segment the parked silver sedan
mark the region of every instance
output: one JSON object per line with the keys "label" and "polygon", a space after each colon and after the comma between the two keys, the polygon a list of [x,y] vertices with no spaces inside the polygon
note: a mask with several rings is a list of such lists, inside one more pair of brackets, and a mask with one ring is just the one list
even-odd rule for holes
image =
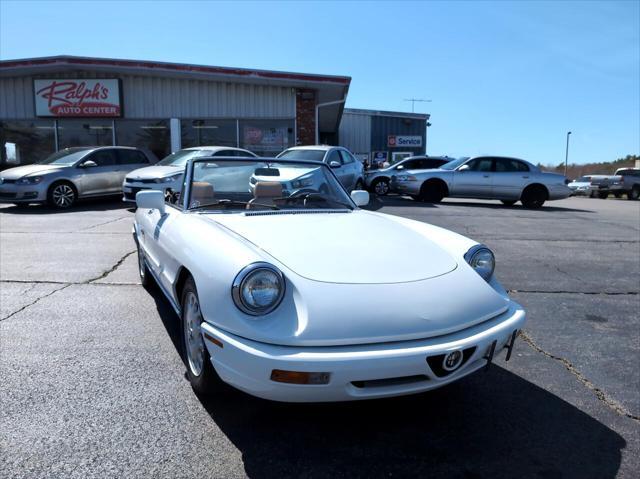
{"label": "parked silver sedan", "polygon": [[358,190],[364,189],[364,168],[363,163],[355,158],[350,151],[343,147],[323,145],[311,145],[309,146],[300,146],[288,148],[276,156],[278,158],[293,160],[308,160],[324,162],[332,168],[337,178],[347,191]]}
{"label": "parked silver sedan", "polygon": [[490,199],[500,200],[509,207],[519,201],[527,208],[539,208],[548,200],[554,200],[566,198],[571,195],[571,189],[566,185],[568,181],[563,175],[541,171],[537,166],[520,159],[504,157],[482,156],[483,157],[463,158],[449,162],[436,170],[405,171],[392,177],[391,188],[399,193],[409,195],[416,200],[436,203],[447,197]]}
{"label": "parked silver sedan", "polygon": [[391,178],[395,173],[399,173],[404,170],[410,170],[431,169],[438,168],[454,159],[449,157],[423,156],[422,155],[409,157],[386,168],[365,171],[365,186],[371,192],[379,196],[387,195],[390,191],[390,184]]}
{"label": "parked silver sedan", "polygon": [[124,176],[132,170],[149,165],[156,160],[137,148],[123,147],[75,147],[64,149],[53,154],[38,163],[11,168],[0,172],[0,202],[21,205],[32,203],[46,203],[57,208],[69,208],[80,198],[115,195],[121,193]]}

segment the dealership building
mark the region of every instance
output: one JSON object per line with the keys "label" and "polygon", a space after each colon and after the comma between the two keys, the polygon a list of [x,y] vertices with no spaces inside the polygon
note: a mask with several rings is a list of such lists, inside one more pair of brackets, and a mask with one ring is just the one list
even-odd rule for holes
{"label": "dealership building", "polygon": [[203,145],[238,146],[264,156],[273,156],[290,146],[322,143],[342,144],[363,158],[384,153],[391,160],[394,153],[424,153],[427,115],[419,115],[344,109],[351,78],[346,76],[325,75],[142,61],[63,56],[0,61],[0,168],[35,162],[54,152],[71,146],[116,145],[136,146],[150,151],[160,158],[178,149]]}

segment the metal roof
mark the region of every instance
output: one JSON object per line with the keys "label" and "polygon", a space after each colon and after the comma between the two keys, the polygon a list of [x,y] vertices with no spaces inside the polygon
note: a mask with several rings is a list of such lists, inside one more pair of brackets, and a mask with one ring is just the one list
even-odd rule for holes
{"label": "metal roof", "polygon": [[355,115],[378,116],[386,116],[393,117],[408,118],[422,120],[427,120],[430,118],[430,114],[415,113],[405,112],[385,111],[379,110],[359,109],[351,108],[345,108],[343,113],[357,114]]}

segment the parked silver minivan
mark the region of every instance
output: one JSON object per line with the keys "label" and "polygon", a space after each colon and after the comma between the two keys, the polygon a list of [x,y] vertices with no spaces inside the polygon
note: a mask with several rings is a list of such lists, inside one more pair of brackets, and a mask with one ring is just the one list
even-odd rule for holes
{"label": "parked silver minivan", "polygon": [[153,164],[156,159],[137,148],[112,146],[110,147],[74,147],[61,150],[34,164],[15,167],[0,172],[0,202],[21,205],[32,203],[46,203],[57,208],[69,208],[80,198],[115,195],[122,193],[122,184],[126,174],[135,169]]}

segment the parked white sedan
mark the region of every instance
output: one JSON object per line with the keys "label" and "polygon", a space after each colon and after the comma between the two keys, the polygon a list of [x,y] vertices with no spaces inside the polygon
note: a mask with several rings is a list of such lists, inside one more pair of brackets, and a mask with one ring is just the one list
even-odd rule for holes
{"label": "parked white sedan", "polygon": [[245,149],[223,146],[202,146],[187,148],[174,152],[152,166],[136,169],[127,174],[122,184],[123,202],[134,202],[138,191],[155,189],[168,193],[180,193],[182,186],[182,177],[186,163],[189,159],[199,157],[223,156],[258,157],[253,153]]}
{"label": "parked white sedan", "polygon": [[[162,191],[139,191],[133,233],[138,248],[139,270],[143,286],[154,278],[181,318],[188,377],[196,393],[214,393],[221,380],[254,396],[288,402],[357,400],[411,394],[443,386],[488,366],[505,349],[507,360],[526,317],[523,308],[511,300],[494,275],[494,256],[487,247],[446,230],[420,222],[359,209],[368,202],[368,192],[357,190],[348,195],[329,166],[321,162],[240,158],[190,159],[186,167],[186,187],[178,205],[166,202]],[[293,177],[291,169],[299,169],[304,178],[313,178],[302,191],[285,191],[279,176]],[[250,178],[260,178],[249,192]],[[392,254],[400,248],[410,254]]]}

